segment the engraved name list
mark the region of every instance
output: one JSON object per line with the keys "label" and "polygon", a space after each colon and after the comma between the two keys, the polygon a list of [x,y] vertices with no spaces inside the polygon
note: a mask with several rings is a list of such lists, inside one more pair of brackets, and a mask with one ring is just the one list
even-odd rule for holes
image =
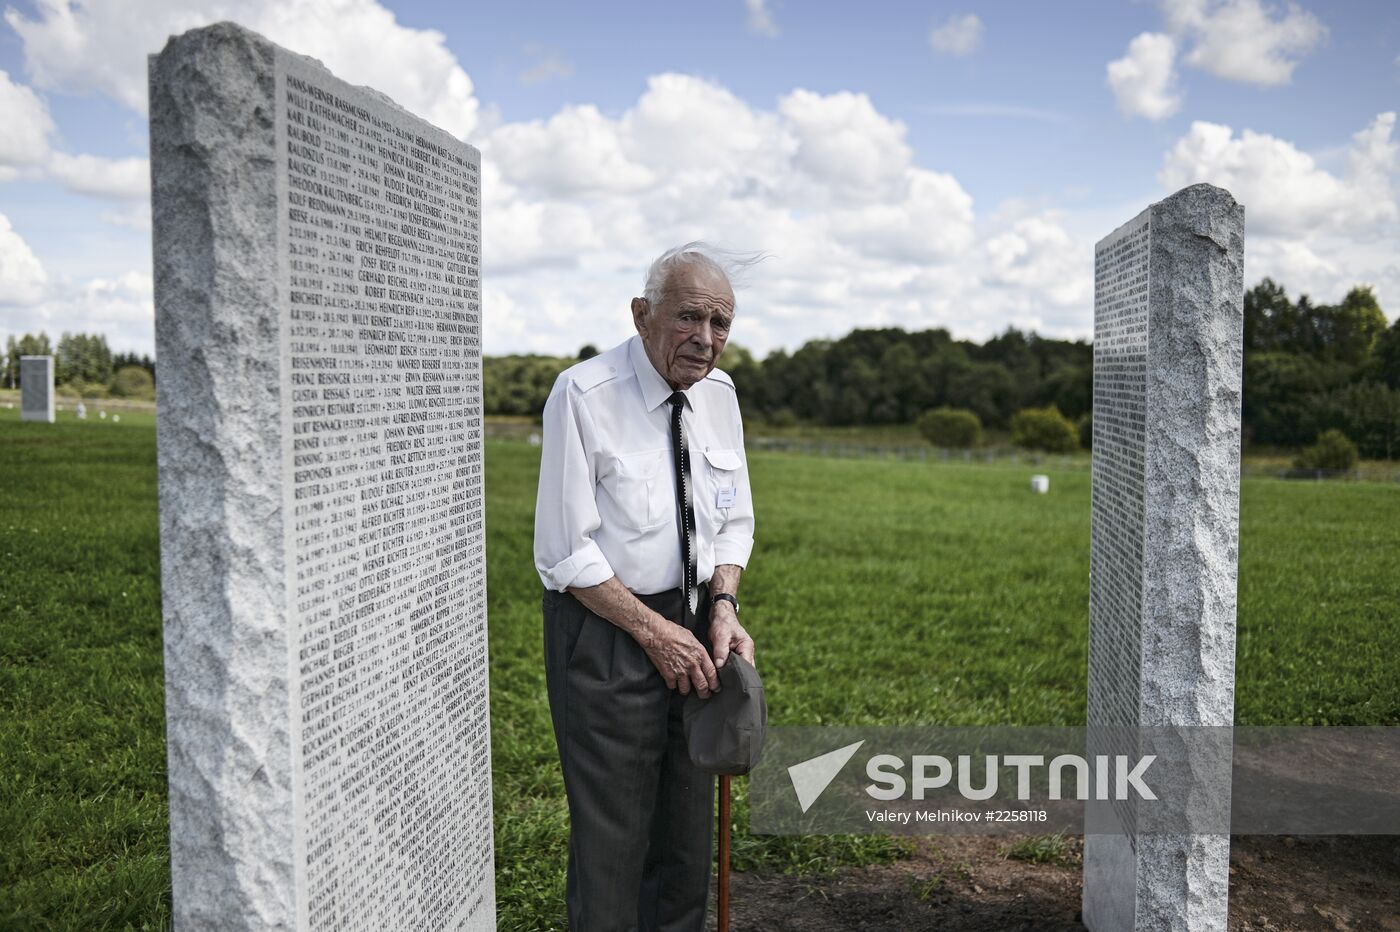
{"label": "engraved name list", "polygon": [[282,412],[291,442],[285,461],[289,591],[293,601],[293,755],[299,805],[297,851],[302,925],[312,929],[459,928],[489,923],[492,877],[486,658],[480,331],[479,161],[475,151],[289,56],[279,59],[277,133],[283,172],[284,371],[291,377]]}

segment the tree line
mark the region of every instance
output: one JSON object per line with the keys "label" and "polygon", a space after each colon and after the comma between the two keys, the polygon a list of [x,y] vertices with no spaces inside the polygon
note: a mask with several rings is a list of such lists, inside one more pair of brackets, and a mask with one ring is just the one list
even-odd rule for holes
{"label": "tree line", "polygon": [[1338,430],[1356,444],[1363,456],[1388,459],[1400,457],[1400,320],[1389,326],[1371,288],[1354,287],[1338,305],[1313,305],[1305,294],[1292,302],[1282,286],[1266,278],[1245,295],[1243,420],[1248,437],[1253,443],[1293,448],[1310,443],[1328,430]]}
{"label": "tree line", "polygon": [[[793,352],[775,351],[761,361],[741,345],[729,344],[720,365],[734,380],[745,419],[783,425],[805,422],[830,425],[911,423],[927,410],[945,405],[972,410],[984,425],[1004,429],[1017,410],[1038,404],[1055,405],[1072,419],[1089,411],[1092,397],[1092,347],[1086,342],[1045,339],[1013,329],[982,344],[954,340],[945,329],[908,332],[899,328],[856,330],[838,340],[813,340]],[[558,373],[598,350],[589,344],[575,357],[520,355],[488,357],[484,360],[484,406],[488,414],[538,416]]]}
{"label": "tree line", "polygon": [[[728,346],[721,364],[734,380],[746,421],[784,426],[802,423],[825,425],[913,424],[932,411],[972,413],[978,429],[963,421],[948,436],[982,437],[981,428],[1016,436],[1064,434],[1063,427],[1048,416],[1051,409],[1077,428],[1081,444],[1088,446],[1093,389],[1091,343],[1047,338],[1013,328],[984,342],[954,339],[945,329],[915,330],[858,329],[836,340],[812,340],[792,352],[777,350],[761,360],[739,345]],[[1328,429],[1341,430],[1367,457],[1400,457],[1400,320],[1390,326],[1371,288],[1354,287],[1338,305],[1315,304],[1305,294],[1292,301],[1283,287],[1267,277],[1244,295],[1243,434],[1248,445],[1296,448],[1311,444]],[[560,370],[598,351],[590,344],[576,357],[521,355],[489,357],[484,362],[485,409],[488,414],[538,416]]]}
{"label": "tree line", "polygon": [[[752,424],[882,425],[919,423],[929,437],[981,438],[983,429],[1017,438],[1050,437],[1057,446],[1068,443],[1066,421],[1087,447],[1093,388],[1091,343],[1046,338],[1012,328],[984,342],[955,339],[945,330],[857,329],[836,340],[810,340],[795,351],[776,350],[761,360],[739,345],[728,346],[721,364],[735,382],[744,416]],[[1390,326],[1371,288],[1356,286],[1336,305],[1316,304],[1305,294],[1291,300],[1283,286],[1266,278],[1244,295],[1243,433],[1248,445],[1293,448],[1307,446],[1328,430],[1339,430],[1368,458],[1400,458],[1400,320]],[[153,394],[155,367],[151,357],[111,353],[101,335],[63,334],[56,349],[56,382],[86,394]],[[529,355],[488,356],[483,360],[484,410],[489,415],[539,416],[555,379],[564,368],[598,352],[591,344],[572,357]],[[7,340],[6,385],[17,385],[19,355],[50,353],[48,337],[41,333]]]}
{"label": "tree line", "polygon": [[20,357],[28,355],[51,355],[55,357],[54,379],[57,393],[77,397],[120,397],[154,400],[155,361],[149,355],[130,353],[112,353],[103,334],[63,333],[55,349],[46,332],[7,337],[3,365],[3,381],[6,388],[20,387]]}

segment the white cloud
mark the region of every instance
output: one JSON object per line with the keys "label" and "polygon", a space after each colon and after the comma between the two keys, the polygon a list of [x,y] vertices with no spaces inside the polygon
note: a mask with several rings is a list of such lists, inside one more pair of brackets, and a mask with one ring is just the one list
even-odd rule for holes
{"label": "white cloud", "polygon": [[1159,179],[1168,190],[1204,181],[1229,189],[1244,206],[1251,233],[1300,235],[1333,233],[1362,236],[1399,217],[1394,178],[1397,168],[1397,146],[1392,137],[1396,120],[1395,112],[1379,114],[1369,126],[1354,135],[1348,154],[1346,171],[1341,177],[1319,167],[1315,159],[1286,140],[1245,129],[1237,137],[1229,126],[1197,121],[1166,155]]}
{"label": "white cloud", "polygon": [[897,201],[871,204],[834,212],[831,221],[831,231],[861,254],[900,262],[919,263],[960,255],[972,246],[974,237],[972,200],[952,175],[913,168],[906,177],[907,194]]}
{"label": "white cloud", "polygon": [[1015,221],[1010,229],[988,239],[985,247],[990,263],[989,283],[1008,288],[1018,296],[1038,296],[1061,308],[1087,307],[1092,303],[1093,287],[1092,271],[1086,257],[1092,254],[1092,246],[1071,235],[1053,213],[1042,212]]}
{"label": "white cloud", "polygon": [[153,303],[153,281],[150,275],[133,270],[118,275],[89,280],[60,294],[54,308],[64,319],[78,322],[74,329],[101,332],[111,335],[114,347],[138,345],[153,337],[154,318]]}
{"label": "white cloud", "polygon": [[[960,336],[985,338],[1013,321],[1051,335],[1084,335],[1088,328],[1091,248],[1059,214],[978,217],[971,197],[955,176],[915,162],[904,124],[883,112],[864,94],[795,89],[767,107],[750,105],[716,82],[682,74],[654,75],[632,104],[613,114],[585,104],[563,108],[545,120],[487,126],[480,118],[468,79],[437,34],[405,29],[371,0],[295,0],[283,9],[252,0],[228,0],[220,15],[232,15],[289,47],[317,55],[342,76],[384,90],[424,116],[458,130],[473,126],[483,158],[486,351],[571,351],[586,342],[602,345],[628,334],[627,300],[638,291],[645,264],[665,246],[697,238],[773,253],[741,294],[736,342],[762,352],[863,326],[947,327]],[[146,0],[135,10],[63,0],[45,0],[29,18],[14,13],[33,79],[72,92],[103,90],[132,107],[144,104],[143,52],[161,45],[165,35],[214,18],[213,0],[198,0],[192,12]],[[123,345],[150,350],[152,314],[148,277],[105,273],[31,285],[25,320],[53,330],[99,330]],[[115,200],[93,214],[112,224],[148,229],[146,166],[142,159],[116,160],[48,151],[36,168],[73,190]],[[466,99],[450,120],[433,114]],[[1388,138],[1377,135],[1361,151],[1383,148]]]}
{"label": "white cloud", "polygon": [[48,277],[43,267],[26,242],[12,227],[8,218],[0,213],[0,306],[14,306],[23,307],[37,304],[44,296],[48,282]]}
{"label": "white cloud", "polygon": [[597,251],[604,244],[595,228],[590,211],[580,206],[566,203],[533,201],[521,198],[498,204],[490,214],[487,256],[489,270],[494,273],[538,273],[543,269],[576,266],[580,256]]}
{"label": "white cloud", "polygon": [[90,155],[73,155],[57,152],[52,155],[47,167],[48,174],[70,191],[102,198],[135,200],[148,197],[150,189],[149,161],[144,158],[111,159]]}
{"label": "white cloud", "polygon": [[793,162],[805,175],[830,192],[859,199],[885,197],[897,192],[912,161],[912,151],[904,140],[906,129],[904,124],[878,113],[866,95],[846,92],[824,95],[798,89],[780,100],[779,111],[795,134],[798,146]]}
{"label": "white cloud", "polygon": [[1379,241],[1363,242],[1340,236],[1317,237],[1307,241],[1278,235],[1250,238],[1246,245],[1247,286],[1267,276],[1285,286],[1290,295],[1309,294],[1316,303],[1339,302],[1351,288],[1359,284],[1371,284],[1390,320],[1396,320],[1396,308],[1400,303],[1400,263],[1396,259],[1392,243]]}
{"label": "white cloud", "polygon": [[1107,81],[1114,93],[1119,111],[1129,116],[1142,116],[1154,121],[1164,119],[1179,110],[1182,99],[1176,88],[1176,75],[1174,65],[1176,46],[1175,40],[1167,34],[1144,32],[1132,40],[1124,57],[1110,62],[1107,67]]}
{"label": "white cloud", "polygon": [[149,234],[152,228],[150,204],[148,200],[144,200],[124,205],[114,210],[103,211],[100,216],[103,221],[114,225],[139,231]]}
{"label": "white cloud", "polygon": [[557,52],[536,44],[530,44],[525,47],[525,53],[533,63],[519,75],[521,82],[527,85],[537,85],[556,78],[567,78],[573,76],[574,68],[570,62]]}
{"label": "white cloud", "polygon": [[775,37],[779,35],[779,30],[767,5],[766,0],[744,0],[748,16],[747,21],[749,30],[756,34],[769,37]]}
{"label": "white cloud", "polygon": [[1282,10],[1261,0],[1163,0],[1163,10],[1168,28],[1176,35],[1190,38],[1194,44],[1184,57],[1187,63],[1222,78],[1266,87],[1288,84],[1300,60],[1324,40],[1327,28],[1312,14],[1291,2]]}
{"label": "white cloud", "polygon": [[1318,282],[1338,280],[1339,269],[1336,262],[1319,255],[1317,246],[1298,240],[1264,236],[1249,244],[1249,263],[1262,269],[1257,277],[1273,276],[1291,290],[1311,293],[1324,301],[1331,299],[1334,288],[1318,289]]}
{"label": "white cloud", "polygon": [[959,56],[966,56],[974,52],[980,43],[985,26],[976,14],[951,15],[947,20],[932,28],[929,40],[933,50]]}
{"label": "white cloud", "polygon": [[1395,243],[1400,241],[1400,148],[1395,139],[1396,113],[1386,111],[1353,136],[1341,159],[1342,172],[1327,171],[1315,158],[1286,140],[1246,130],[1236,135],[1229,127],[1199,122],[1167,152],[1159,179],[1168,190],[1202,180],[1227,188],[1245,205],[1247,285],[1268,276],[1283,284],[1291,294],[1306,293],[1323,302],[1339,301],[1354,284],[1370,283],[1393,318],[1400,297],[1400,262],[1396,261]]}
{"label": "white cloud", "polygon": [[547,121],[534,121],[502,125],[490,138],[490,151],[506,180],[515,184],[528,185],[546,194],[560,196],[604,191],[625,192],[640,190],[652,184],[653,178],[648,169],[630,159],[615,122],[607,119],[592,105],[565,107]]}
{"label": "white cloud", "polygon": [[1013,321],[1048,334],[1081,336],[1088,332],[1092,245],[1069,233],[1055,216],[992,218],[980,229],[971,197],[954,176],[914,164],[904,124],[885,115],[865,95],[794,90],[769,109],[751,107],[715,83],[686,75],[654,76],[634,105],[613,117],[586,106],[564,108],[548,120],[501,126],[484,140],[486,351],[568,352],[587,342],[603,345],[628,335],[627,300],[639,291],[645,264],[665,246],[698,238],[771,253],[740,294],[736,342],[761,352],[819,337],[838,337],[856,326],[948,327],[961,336],[986,338]]}
{"label": "white cloud", "polygon": [[54,125],[44,102],[27,86],[12,82],[5,71],[0,70],[0,126],[4,126],[4,132],[0,134],[0,181],[12,180],[24,170],[40,164],[48,155],[50,137],[54,131]]}
{"label": "white cloud", "polygon": [[203,0],[191,3],[174,0],[132,0],[78,3],[73,0],[41,0],[35,19],[8,7],[4,17],[23,41],[25,65],[37,87],[73,93],[103,93],[142,113],[146,108],[146,54],[161,50],[168,36],[224,19],[239,22],[292,50],[318,59],[344,80],[377,88],[410,110],[461,138],[470,135],[478,124],[478,105],[471,80],[437,31],[400,26],[393,13],[375,0]]}
{"label": "white cloud", "polygon": [[772,174],[788,164],[795,142],[781,120],[772,113],[755,110],[718,84],[682,74],[662,74],[649,79],[646,92],[621,120],[620,130],[626,137],[626,147],[634,160],[668,176],[670,183],[704,184],[713,183],[741,186],[747,181],[772,182]]}
{"label": "white cloud", "polygon": [[25,85],[14,83],[6,72],[0,69],[0,124],[5,130],[0,136],[0,181],[8,181],[24,175],[33,180],[46,176],[61,183],[69,191],[106,198],[133,199],[148,197],[149,192],[149,164],[145,158],[110,159],[89,155],[73,155],[53,150],[50,143],[56,128],[44,100]]}
{"label": "white cloud", "polygon": [[153,352],[153,290],[151,276],[140,272],[129,272],[75,282],[57,282],[50,285],[42,302],[27,308],[7,312],[3,329],[15,334],[44,331],[55,341],[64,332],[83,332],[104,334],[113,351]]}

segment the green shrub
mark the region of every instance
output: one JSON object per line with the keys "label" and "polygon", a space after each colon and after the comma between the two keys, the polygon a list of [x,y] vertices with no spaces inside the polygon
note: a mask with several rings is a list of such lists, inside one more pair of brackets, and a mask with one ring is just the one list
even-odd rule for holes
{"label": "green shrub", "polygon": [[1092,449],[1092,436],[1093,422],[1092,413],[1086,413],[1079,418],[1078,423],[1078,433],[1079,443],[1081,447],[1087,450]]}
{"label": "green shrub", "polygon": [[86,382],[79,378],[75,378],[55,388],[56,393],[66,397],[77,397],[89,399],[104,399],[111,396],[107,385],[94,382]]}
{"label": "green shrub", "polygon": [[934,446],[952,448],[970,448],[980,445],[982,438],[981,422],[975,413],[970,410],[945,406],[927,411],[917,419],[916,426],[923,437]]}
{"label": "green shrub", "polygon": [[1341,430],[1329,429],[1318,435],[1314,444],[1303,450],[1295,460],[1295,467],[1301,469],[1338,471],[1342,472],[1349,471],[1355,467],[1358,457],[1358,448]]}
{"label": "green shrub", "polygon": [[1075,452],[1079,445],[1079,434],[1075,425],[1062,415],[1056,407],[1050,406],[1045,408],[1030,408],[1019,411],[1011,419],[1012,442],[1019,447],[1053,453]]}
{"label": "green shrub", "polygon": [[141,366],[124,366],[115,373],[110,387],[112,396],[116,397],[153,400],[155,396],[154,380],[149,372]]}
{"label": "green shrub", "polygon": [[771,426],[777,428],[791,428],[797,426],[798,420],[793,411],[789,408],[784,407],[772,413],[767,419],[767,423]]}

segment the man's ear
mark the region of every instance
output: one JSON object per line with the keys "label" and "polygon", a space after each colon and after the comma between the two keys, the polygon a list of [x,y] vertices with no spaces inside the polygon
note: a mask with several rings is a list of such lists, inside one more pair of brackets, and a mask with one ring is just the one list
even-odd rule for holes
{"label": "man's ear", "polygon": [[639,334],[645,335],[649,306],[648,300],[638,297],[631,300],[631,310],[635,328]]}

